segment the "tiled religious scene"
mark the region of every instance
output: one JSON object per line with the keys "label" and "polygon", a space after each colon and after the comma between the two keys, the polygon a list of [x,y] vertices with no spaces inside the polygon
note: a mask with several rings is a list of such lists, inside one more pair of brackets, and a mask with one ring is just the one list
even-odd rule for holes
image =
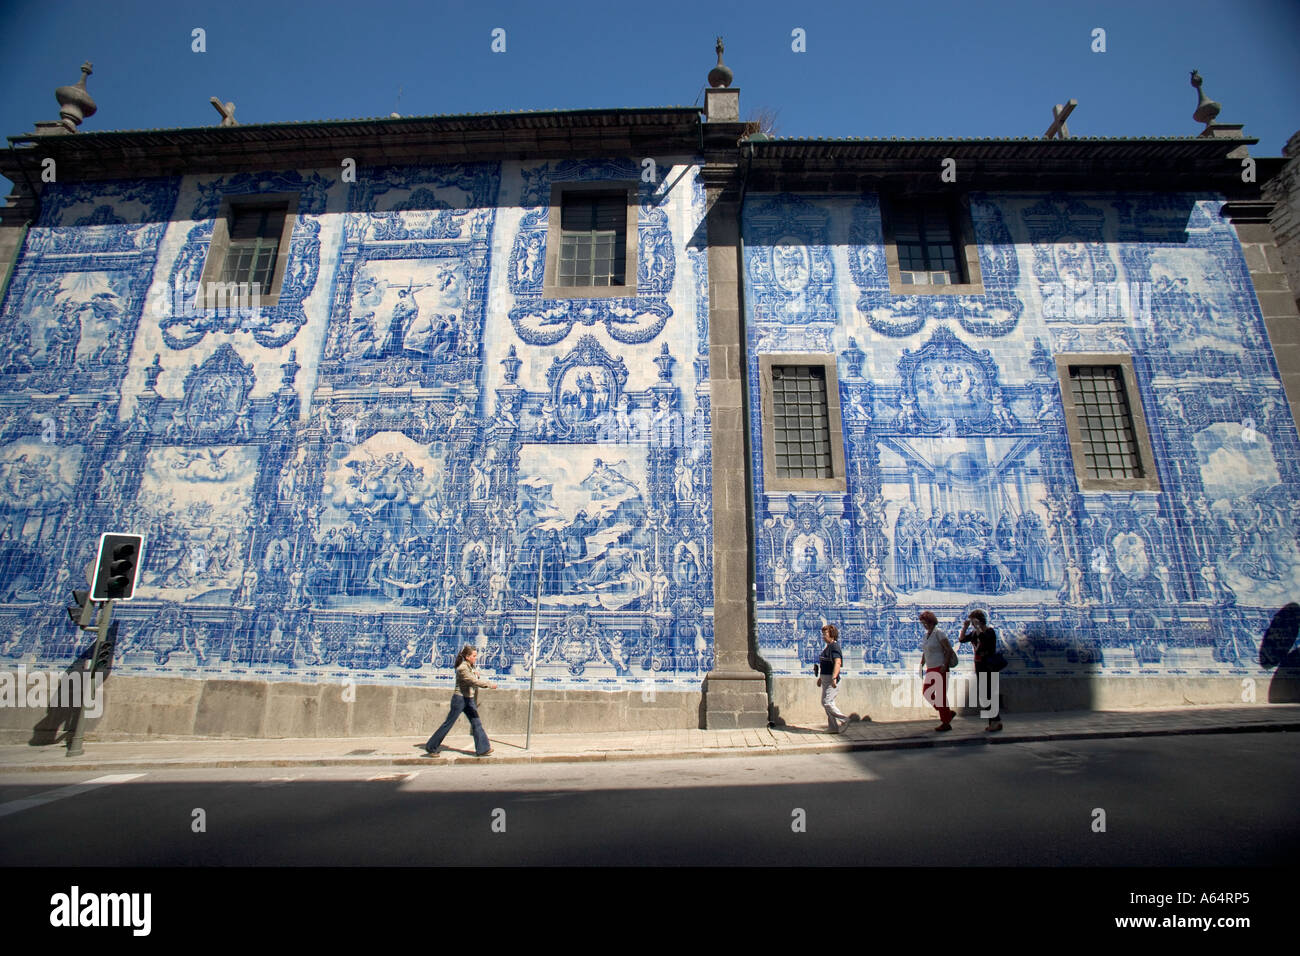
{"label": "tiled religious scene", "polygon": [[[1274,614],[1300,593],[1300,446],[1239,243],[1215,196],[1189,194],[1000,194],[970,197],[984,290],[982,295],[895,295],[890,292],[879,202],[874,195],[814,197],[787,194],[750,197],[745,210],[752,428],[759,435],[759,357],[766,353],[830,353],[836,359],[848,479],[844,493],[793,494],[763,490],[762,442],[755,441],[759,646],[778,672],[800,674],[818,656],[822,619],[838,619],[853,645],[851,674],[909,673],[915,665],[916,613],[928,607],[953,626],[973,608],[992,609],[1015,672],[1257,674],[1259,642]],[[1076,482],[1055,356],[1070,353],[1131,354],[1153,448],[1160,490],[1087,493]],[[1099,281],[1126,293],[1098,303],[1072,294]]]}
{"label": "tiled religious scene", "polygon": [[[710,664],[712,628],[706,263],[693,242],[704,198],[687,158],[647,183],[630,161],[490,163],[420,168],[363,168],[348,186],[331,169],[48,187],[4,306],[6,417],[3,424],[7,656],[57,664],[73,640],[60,601],[94,545],[86,528],[129,526],[147,537],[138,599],[118,610],[126,636],[115,668],[125,674],[393,681],[418,685],[447,680],[462,644],[478,642],[499,678],[526,680],[536,603],[541,603],[540,679],[554,685],[698,681]],[[638,289],[629,297],[548,300],[541,285],[553,185],[637,182]],[[299,196],[282,291],[273,308],[195,309],[195,294],[222,198],[269,191]]]}

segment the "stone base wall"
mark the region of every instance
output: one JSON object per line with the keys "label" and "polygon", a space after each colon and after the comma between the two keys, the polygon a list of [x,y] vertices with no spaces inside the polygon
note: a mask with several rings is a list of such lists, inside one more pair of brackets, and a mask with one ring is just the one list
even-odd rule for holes
{"label": "stone base wall", "polygon": [[[127,677],[115,674],[104,684],[103,716],[87,719],[86,740],[170,736],[261,738],[401,736],[426,739],[447,715],[451,688],[434,689],[358,684],[353,687],[294,683]],[[697,728],[700,724],[700,692],[612,692],[539,689],[535,693],[532,728],[535,733],[600,732]],[[64,730],[71,713],[61,709],[0,707],[0,743],[53,743]],[[483,691],[480,711],[489,734],[522,733],[527,729],[528,691]],[[452,732],[470,734],[467,720]]]}
{"label": "stone base wall", "polygon": [[[426,738],[446,716],[451,690],[358,684],[350,691],[339,685],[127,677],[116,675],[105,685],[102,717],[88,718],[86,740],[101,740],[177,736],[244,738],[352,737],[384,736]],[[1017,713],[1074,710],[1148,710],[1197,705],[1239,706],[1249,703],[1300,702],[1300,678],[1254,679],[1253,687],[1238,678],[1137,677],[1039,678],[1013,676],[1000,681],[1001,711],[1011,719]],[[643,693],[537,690],[534,705],[534,733],[604,732],[700,728],[705,702],[701,691]],[[844,680],[836,702],[842,711],[882,722],[929,719],[935,713],[921,698],[918,678],[873,677]],[[71,713],[64,709],[0,707],[0,743],[52,744],[63,734]],[[772,718],[779,724],[819,728],[826,722],[813,678],[774,677]],[[527,727],[528,691],[485,691],[480,709],[489,734],[522,734]],[[975,715],[967,674],[951,683],[947,702],[965,716]],[[468,735],[467,722],[452,732]]]}
{"label": "stone base wall", "polygon": [[[1300,678],[1151,677],[1007,677],[999,680],[1000,710],[1010,719],[1017,713],[1094,710],[1156,710],[1186,706],[1236,706],[1300,701]],[[836,702],[841,712],[883,722],[929,719],[936,713],[922,698],[920,677],[873,677],[842,680]],[[826,719],[814,677],[801,678],[773,677],[773,717],[777,724],[816,727],[826,726]],[[977,713],[972,693],[973,676],[964,672],[950,683],[948,704],[967,717]]]}

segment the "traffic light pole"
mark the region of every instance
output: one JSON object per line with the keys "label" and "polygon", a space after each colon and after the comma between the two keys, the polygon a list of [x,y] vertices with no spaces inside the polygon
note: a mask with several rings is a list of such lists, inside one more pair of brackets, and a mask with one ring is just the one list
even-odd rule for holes
{"label": "traffic light pole", "polygon": [[[97,634],[90,655],[90,664],[79,673],[86,682],[73,722],[69,729],[67,756],[75,757],[83,754],[85,702],[95,690],[95,678],[109,633],[115,601],[128,601],[132,599],[139,576],[144,536],[111,532],[100,534],[97,556],[86,569],[90,591],[73,590],[72,594],[76,607],[70,605],[67,610],[74,623],[84,631],[91,627],[96,601],[100,601],[96,626]],[[111,630],[116,640],[116,627]]]}
{"label": "traffic light pole", "polygon": [[[115,600],[110,599],[103,602],[100,607],[96,630],[96,637],[91,652],[89,665],[85,671],[87,684],[83,686],[80,705],[75,716],[75,721],[69,736],[67,754],[69,758],[83,755],[84,721],[84,714],[86,698],[94,686],[95,673],[109,630]],[[88,599],[87,606],[92,603]]]}

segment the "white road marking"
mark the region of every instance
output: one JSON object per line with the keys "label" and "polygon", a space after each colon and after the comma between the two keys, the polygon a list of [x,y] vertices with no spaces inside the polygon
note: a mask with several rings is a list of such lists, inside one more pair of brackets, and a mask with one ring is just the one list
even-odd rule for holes
{"label": "white road marking", "polygon": [[265,780],[259,781],[254,785],[257,787],[269,787],[291,782],[302,779],[303,774],[298,774],[289,776],[279,776],[271,777]]}
{"label": "white road marking", "polygon": [[461,763],[427,772],[400,787],[407,792],[464,792],[483,788],[485,778],[492,783],[519,792],[570,793],[628,789],[671,789],[706,786],[802,786],[826,783],[856,783],[882,780],[881,773],[866,761],[870,755],[842,753],[764,757],[757,774],[744,772],[751,757],[686,758],[677,760],[618,761],[592,763],[582,776],[574,776],[572,765],[544,764],[506,764],[490,767]]}
{"label": "white road marking", "polygon": [[103,786],[124,783],[145,776],[142,772],[132,774],[115,774],[98,777],[80,784],[72,785],[21,799],[0,804],[0,817],[6,816],[90,791]]}

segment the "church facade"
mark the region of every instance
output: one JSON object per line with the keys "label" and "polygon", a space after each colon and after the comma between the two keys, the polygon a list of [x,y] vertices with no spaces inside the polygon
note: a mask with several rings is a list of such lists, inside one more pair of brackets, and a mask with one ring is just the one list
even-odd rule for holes
{"label": "church facade", "polygon": [[876,720],[916,716],[917,611],[931,608],[951,630],[974,607],[987,609],[1011,660],[1003,682],[1016,706],[1140,706],[1176,700],[1268,699],[1278,619],[1300,590],[1300,448],[1291,401],[1300,353],[1269,275],[1267,205],[1242,175],[1240,131],[1160,141],[847,142],[768,140],[739,119],[738,92],[719,76],[704,107],[408,118],[118,133],[79,133],[84,76],[58,124],[42,124],[0,168],[15,184],[0,235],[11,269],[0,311],[4,665],[54,669],[71,665],[86,642],[63,609],[103,530],[146,536],[137,597],[120,606],[108,710],[92,732],[295,736],[425,732],[445,705],[455,653],[468,643],[494,681],[491,728],[522,731],[533,678],[535,730],[765,725],[819,714],[810,680],[822,623],[836,622],[846,641],[845,703]]}

